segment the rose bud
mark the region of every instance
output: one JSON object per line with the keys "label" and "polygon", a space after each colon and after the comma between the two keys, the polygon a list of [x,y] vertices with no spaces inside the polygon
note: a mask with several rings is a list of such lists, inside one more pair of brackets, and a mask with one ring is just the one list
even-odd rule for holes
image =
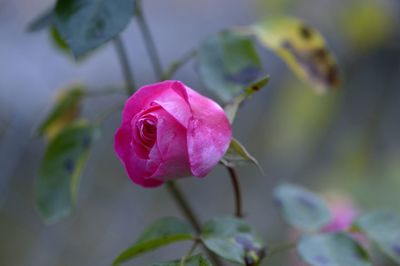
{"label": "rose bud", "polygon": [[208,174],[224,155],[230,143],[232,133],[230,125],[223,109],[216,103],[210,99],[203,96],[178,81],[166,81],[142,87],[127,100],[123,109],[121,125],[115,135],[115,150],[119,158],[124,165],[127,173],[133,182],[144,187],[156,187],[169,180],[190,176],[203,177]]}

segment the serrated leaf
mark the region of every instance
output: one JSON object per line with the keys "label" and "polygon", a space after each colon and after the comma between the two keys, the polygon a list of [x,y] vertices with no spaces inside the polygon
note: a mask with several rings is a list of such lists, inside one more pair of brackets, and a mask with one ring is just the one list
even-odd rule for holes
{"label": "serrated leaf", "polygon": [[88,156],[89,148],[93,140],[94,130],[86,121],[78,121],[65,128],[53,139],[49,143],[40,167],[38,177],[35,188],[36,192],[36,201],[38,209],[40,213],[46,221],[53,222],[69,214],[75,205],[81,172]]}
{"label": "serrated leaf", "polygon": [[263,171],[257,160],[250,154],[247,150],[239,141],[234,138],[232,138],[230,144],[230,145],[222,160],[224,164],[225,161],[229,164],[233,164],[243,162],[248,162],[252,163],[257,166],[260,170],[262,173]]}
{"label": "serrated leaf", "polygon": [[377,245],[382,251],[384,253],[398,263],[400,263],[400,216],[394,213],[388,211],[382,210],[366,213],[357,219],[354,226],[365,234],[366,234],[367,238],[376,243]]}
{"label": "serrated leaf", "polygon": [[113,265],[119,265],[122,263],[132,259],[141,254],[158,248],[175,242],[188,240],[192,240],[194,237],[193,233],[193,229],[186,223],[178,219],[179,218],[170,217],[161,219],[155,222],[147,228],[145,230],[134,244],[125,250],[114,260]]}
{"label": "serrated leaf", "polygon": [[51,139],[58,135],[60,131],[70,124],[75,120],[79,113],[81,101],[84,94],[84,90],[82,86],[78,85],[72,87],[65,90],[61,91],[57,98],[55,105],[53,109],[45,120],[39,128],[39,133],[41,136],[45,136],[49,139]]}
{"label": "serrated leaf", "polygon": [[352,237],[344,233],[334,233],[330,234],[308,235],[301,237],[297,247],[299,253],[303,260],[312,266],[326,266],[330,265],[335,266],[368,266],[372,265],[366,252]]}
{"label": "serrated leaf", "polygon": [[29,22],[28,29],[27,27],[28,32],[35,32],[41,30],[50,26],[53,22],[53,8],[51,8],[45,11],[34,20],[30,23]]}
{"label": "serrated leaf", "polygon": [[261,261],[264,256],[264,243],[256,232],[247,224],[241,219],[230,217],[224,217],[220,218],[215,218],[206,223],[202,229],[201,238],[206,247],[221,257],[230,261],[238,263],[242,265],[256,265]]}
{"label": "serrated leaf", "polygon": [[260,90],[268,84],[269,80],[269,76],[266,76],[256,81],[246,88],[244,90],[241,94],[235,97],[232,102],[228,103],[224,108],[226,114],[231,124],[233,124],[233,122],[236,116],[236,114],[240,106],[244,101],[250,97],[256,92]]}
{"label": "serrated leaf", "polygon": [[260,39],[261,43],[273,51],[285,61],[296,75],[301,79],[312,84],[315,89],[319,92],[324,92],[331,88],[338,88],[340,85],[340,77],[337,64],[333,54],[327,46],[325,41],[321,34],[315,29],[307,25],[303,22],[297,19],[289,17],[272,18],[261,23],[251,26],[251,31]]}
{"label": "serrated leaf", "polygon": [[299,186],[288,184],[284,184],[277,187],[274,192],[274,199],[281,210],[286,221],[291,225],[303,231],[317,231],[330,222],[331,217],[329,209],[321,198],[317,195]]}
{"label": "serrated leaf", "polygon": [[151,266],[212,266],[211,262],[203,255],[202,254],[198,254],[190,257],[186,259],[184,263],[182,263],[182,260],[178,260],[167,262],[163,262],[155,263]]}
{"label": "serrated leaf", "polygon": [[265,75],[262,68],[262,65],[252,40],[245,36],[240,35],[230,31],[224,31],[209,38],[201,44],[196,55],[197,65],[197,70],[202,81],[208,89],[217,94],[223,101],[228,102],[252,84],[257,81]]}
{"label": "serrated leaf", "polygon": [[89,0],[58,0],[54,12],[54,23],[59,33],[71,49],[75,57],[80,57],[86,53],[100,46],[113,38],[121,32],[126,27],[134,13],[135,0],[99,0],[95,1]]}

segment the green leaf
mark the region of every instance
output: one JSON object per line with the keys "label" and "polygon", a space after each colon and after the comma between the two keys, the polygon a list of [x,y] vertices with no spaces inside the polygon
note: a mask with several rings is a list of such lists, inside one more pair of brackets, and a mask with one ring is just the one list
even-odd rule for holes
{"label": "green leaf", "polygon": [[277,187],[274,192],[274,198],[281,210],[286,221],[291,225],[299,229],[306,231],[317,231],[329,222],[331,218],[329,209],[321,198],[315,194],[299,186],[288,184],[284,184]]}
{"label": "green leaf", "polygon": [[121,32],[126,27],[134,13],[135,1],[131,0],[58,0],[54,12],[54,23],[59,33],[72,50],[75,57],[79,57],[92,50],[100,46],[113,38]]}
{"label": "green leaf", "polygon": [[53,8],[47,10],[40,15],[33,21],[29,24],[27,29],[29,33],[30,32],[35,32],[41,30],[50,26],[53,22]]}
{"label": "green leaf", "polygon": [[257,24],[250,27],[250,31],[258,37],[263,45],[270,49],[283,59],[297,76],[301,79],[312,84],[315,89],[319,92],[324,92],[331,88],[338,88],[340,85],[340,77],[337,64],[333,54],[327,46],[324,39],[320,33],[316,30],[297,19],[289,17],[275,17]]}
{"label": "green leaf", "polygon": [[114,260],[113,265],[118,265],[135,257],[141,254],[175,242],[187,240],[192,240],[194,237],[192,228],[187,224],[176,218],[171,217],[167,218],[164,218],[157,221],[148,227],[135,243],[124,251]]}
{"label": "green leaf", "polygon": [[230,145],[222,160],[223,163],[227,165],[232,164],[243,162],[248,162],[252,163],[257,166],[260,170],[262,173],[263,171],[257,160],[253,157],[239,141],[234,138],[231,139]]}
{"label": "green leaf", "polygon": [[365,234],[371,241],[375,242],[382,251],[391,258],[398,263],[400,263],[400,216],[391,212],[383,210],[379,210],[362,215],[361,217],[357,219],[354,226]]}
{"label": "green leaf", "polygon": [[39,211],[46,221],[53,222],[69,214],[76,202],[80,176],[88,155],[89,148],[93,140],[94,130],[86,121],[78,121],[65,128],[53,139],[49,143],[39,170],[39,173],[35,188],[36,188],[36,200]]}
{"label": "green leaf", "polygon": [[197,69],[200,77],[205,86],[217,94],[223,101],[228,102],[256,81],[264,76],[261,62],[251,39],[229,31],[224,31],[212,37],[201,44],[196,55],[197,63]]}
{"label": "green leaf", "polygon": [[233,101],[225,106],[224,109],[231,124],[233,124],[233,122],[236,116],[236,114],[240,106],[245,100],[249,98],[256,92],[260,90],[268,84],[269,80],[269,76],[266,76],[256,81],[249,86],[239,95],[235,97]]}
{"label": "green leaf", "polygon": [[177,260],[168,262],[164,262],[154,263],[153,266],[212,266],[211,262],[203,255],[201,254],[197,254],[199,255],[192,256],[186,259],[184,263],[182,263],[182,260]]}
{"label": "green leaf", "polygon": [[201,238],[206,247],[218,255],[230,261],[238,263],[242,265],[256,265],[261,261],[264,256],[264,243],[255,231],[241,219],[230,217],[223,217],[221,218],[214,218],[205,224],[202,230]]}
{"label": "green leaf", "polygon": [[305,262],[312,266],[326,266],[330,265],[335,266],[367,266],[372,265],[366,252],[359,244],[348,235],[344,233],[334,233],[332,234],[324,234],[304,236],[300,239],[297,248],[300,255]]}
{"label": "green leaf", "polygon": [[39,133],[41,136],[45,136],[49,139],[54,138],[62,130],[71,123],[75,120],[79,113],[81,101],[84,95],[84,91],[83,87],[79,85],[75,85],[65,90],[61,91],[57,98],[56,103],[52,111],[39,128]]}

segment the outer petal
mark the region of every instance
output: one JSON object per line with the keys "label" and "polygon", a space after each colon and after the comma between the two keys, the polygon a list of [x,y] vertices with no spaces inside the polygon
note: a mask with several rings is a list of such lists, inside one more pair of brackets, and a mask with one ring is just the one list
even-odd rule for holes
{"label": "outer petal", "polygon": [[130,121],[134,115],[147,108],[154,103],[158,104],[164,108],[169,114],[173,116],[186,128],[191,115],[190,109],[188,104],[186,91],[184,85],[178,81],[164,81],[157,83],[142,87],[128,99],[125,105],[123,113],[123,122]]}
{"label": "outer petal", "polygon": [[[187,150],[187,137],[186,139],[187,132],[186,128],[181,125],[177,120],[166,111],[162,110],[157,112],[158,119],[157,130],[157,145],[158,153],[153,155],[153,153],[150,154],[150,158],[155,161],[158,160],[160,161],[158,168],[149,178],[152,178],[165,181],[168,180],[191,175],[190,166]],[[156,157],[160,155],[160,159]]]}
{"label": "outer petal", "polygon": [[202,177],[208,174],[223,156],[228,148],[232,136],[232,132],[230,124],[223,109],[218,104],[211,100],[186,87],[189,103],[191,107],[193,116],[189,122],[187,137],[189,159],[192,173],[195,176]]}

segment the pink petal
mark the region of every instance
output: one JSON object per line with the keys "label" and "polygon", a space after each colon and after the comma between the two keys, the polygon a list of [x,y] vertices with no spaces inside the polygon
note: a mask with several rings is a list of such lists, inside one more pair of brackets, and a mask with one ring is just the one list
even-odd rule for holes
{"label": "pink petal", "polygon": [[188,98],[192,111],[193,116],[189,123],[187,137],[189,158],[191,167],[192,174],[195,176],[202,177],[208,174],[214,166],[215,166],[225,153],[229,146],[232,135],[230,124],[223,109],[215,102],[207,98],[188,88],[187,87]]}
{"label": "pink petal", "polygon": [[166,111],[178,121],[183,127],[187,128],[192,113],[189,105],[187,92],[186,91],[186,87],[181,82],[177,81],[167,81],[169,88],[164,93],[160,94],[158,98],[154,102],[160,105]]}
{"label": "pink petal", "polygon": [[125,104],[123,115],[123,121],[130,121],[134,115],[140,112],[155,103],[160,105],[185,127],[187,127],[188,122],[191,115],[190,109],[188,105],[185,87],[180,81],[164,81],[163,82],[157,83],[140,88],[137,92],[130,97]]}
{"label": "pink petal", "polygon": [[155,156],[159,156],[162,158],[158,158],[150,156],[151,159],[155,160],[159,159],[160,163],[158,168],[151,177],[156,179],[167,180],[191,175],[188,155],[187,150],[186,129],[173,117],[166,111],[162,110],[157,112],[158,119],[157,132],[157,146],[159,153]]}
{"label": "pink petal", "polygon": [[146,179],[145,177],[151,175],[155,169],[152,169],[147,160],[140,159],[135,153],[130,144],[132,134],[130,125],[123,124],[117,131],[115,135],[115,150],[120,160],[123,164],[126,172],[132,181],[135,183],[145,187],[155,187],[160,186],[163,182],[159,180],[150,179]]}

